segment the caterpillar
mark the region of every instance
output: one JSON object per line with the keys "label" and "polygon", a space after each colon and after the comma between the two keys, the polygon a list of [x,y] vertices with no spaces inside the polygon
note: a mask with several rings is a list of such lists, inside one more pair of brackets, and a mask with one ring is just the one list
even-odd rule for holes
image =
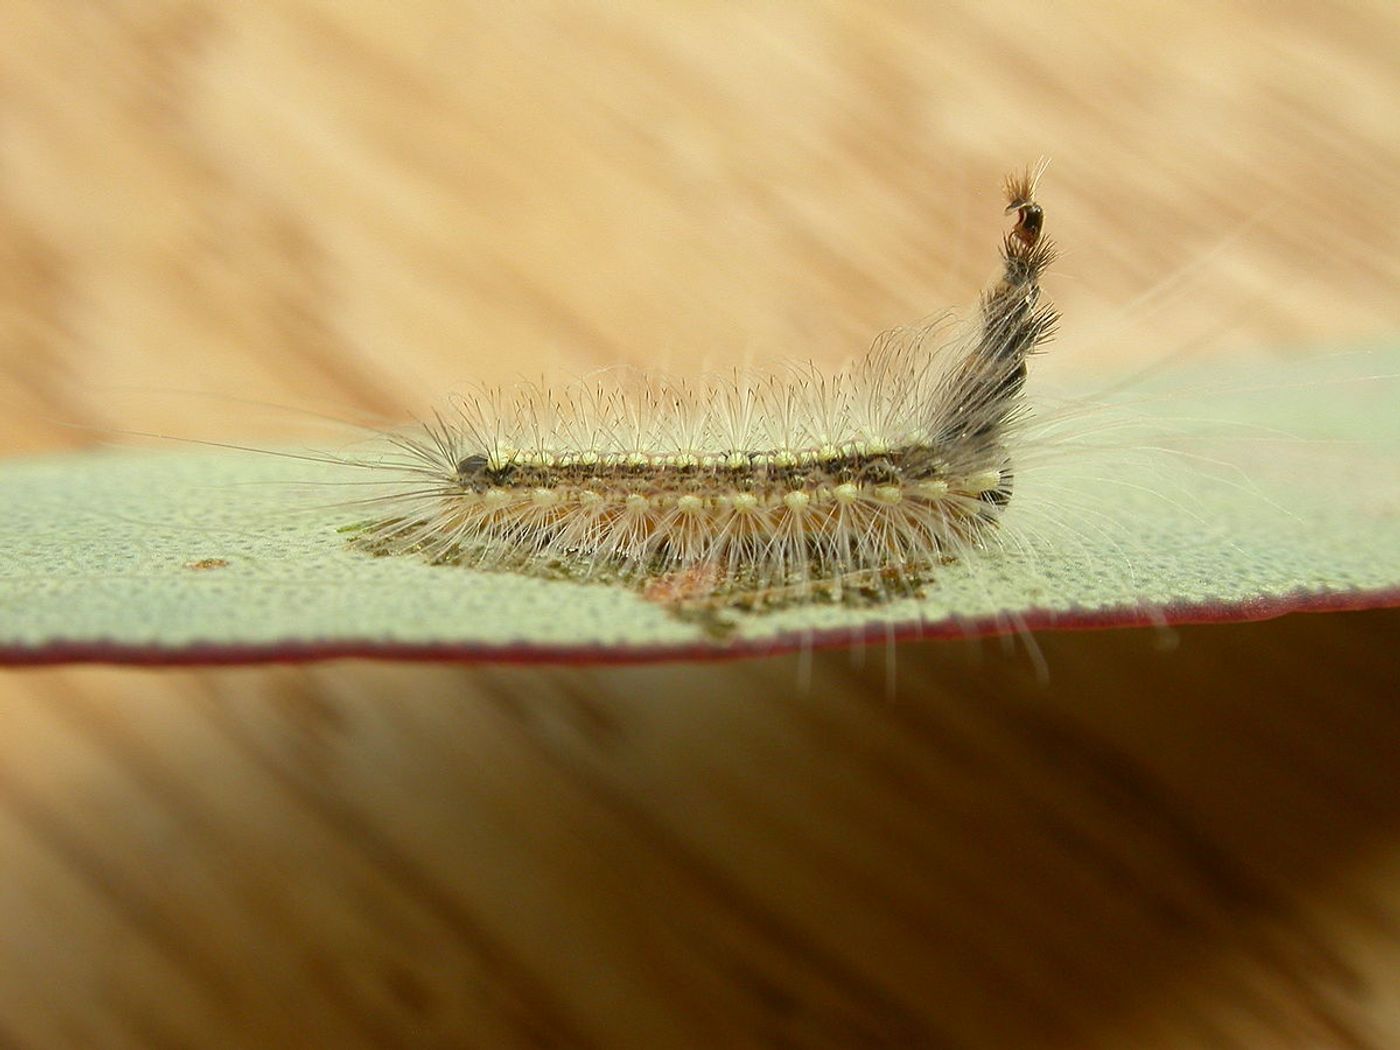
{"label": "caterpillar", "polygon": [[377,554],[415,554],[436,563],[626,584],[679,609],[733,607],[755,609],[820,597],[877,601],[908,589],[947,560],[966,556],[992,536],[1014,492],[1016,439],[1029,414],[1023,398],[1028,359],[1054,334],[1059,314],[1043,298],[1039,280],[1056,255],[1035,193],[1043,165],[1006,177],[1004,190],[1012,227],[1000,244],[1000,274],[982,295],[971,324],[960,325],[947,315],[883,332],[862,359],[830,375],[806,364],[768,375],[740,371],[693,383],[657,375],[574,383],[556,394],[542,384],[487,390],[460,397],[412,431],[395,433],[373,465],[384,472],[386,492],[356,501],[376,515],[356,528],[353,545]]}

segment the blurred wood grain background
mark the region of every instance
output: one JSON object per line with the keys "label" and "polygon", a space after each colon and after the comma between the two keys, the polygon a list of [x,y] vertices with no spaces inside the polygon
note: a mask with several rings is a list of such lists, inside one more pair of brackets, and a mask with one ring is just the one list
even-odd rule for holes
{"label": "blurred wood grain background", "polygon": [[[423,667],[348,662],[317,667],[162,672],[85,668],[9,674],[0,681],[0,1047],[254,1046],[1385,1047],[1400,1044],[1400,726],[1393,612],[1206,628],[1045,636],[1048,686],[1015,644],[903,646],[890,699],[886,652],[631,669]],[[1048,227],[1066,250],[1050,289],[1067,317],[1055,356],[1101,371],[1191,352],[1278,358],[1394,337],[1400,323],[1400,10],[1392,3],[1015,4],[1011,3],[441,3],[8,0],[0,9],[0,449],[11,455],[93,446],[114,426],[245,441],[271,435],[291,417],[261,405],[400,419],[468,382],[630,363],[686,366],[798,356],[830,363],[858,350],[881,328],[971,300],[994,264],[1001,173],[1046,154]]]}

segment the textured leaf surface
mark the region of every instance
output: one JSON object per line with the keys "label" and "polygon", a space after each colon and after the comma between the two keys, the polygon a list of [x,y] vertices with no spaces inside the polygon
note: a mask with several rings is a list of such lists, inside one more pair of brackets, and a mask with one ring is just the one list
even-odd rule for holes
{"label": "textured leaf surface", "polygon": [[[202,450],[134,450],[0,463],[4,510],[0,523],[0,655],[14,661],[105,659],[140,661],[289,659],[358,653],[384,656],[619,659],[753,652],[815,640],[985,632],[1001,629],[1265,616],[1295,608],[1362,607],[1400,602],[1400,420],[1393,381],[1381,377],[1400,372],[1400,353],[1348,354],[1310,363],[1277,388],[1194,399],[1186,394],[1149,401],[1151,412],[1174,417],[1159,428],[1186,456],[1107,450],[1065,472],[1053,467],[1020,478],[1007,533],[1015,542],[947,567],[922,596],[873,609],[811,606],[740,618],[732,638],[720,644],[629,590],[433,566],[405,557],[372,557],[348,548],[342,528],[358,516],[333,502],[345,470],[271,456]],[[1219,369],[1172,382],[1193,390],[1229,388],[1231,379]]]}

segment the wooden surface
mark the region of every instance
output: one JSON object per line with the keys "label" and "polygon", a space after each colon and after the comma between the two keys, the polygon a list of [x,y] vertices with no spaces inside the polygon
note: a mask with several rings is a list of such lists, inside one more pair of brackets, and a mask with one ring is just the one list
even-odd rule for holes
{"label": "wooden surface", "polygon": [[[10,674],[0,680],[0,1047],[215,1046],[1385,1047],[1400,1044],[1400,734],[1394,612],[1166,631],[1042,637],[1047,685],[1019,645],[950,644],[723,665],[608,669],[406,667],[389,664],[165,672],[87,668]],[[1321,346],[1359,345],[1400,331],[1400,16],[1393,4],[1014,5],[1001,3],[625,4],[7,2],[0,7],[0,445],[7,454],[88,446],[107,438],[67,423],[259,440],[296,418],[267,403],[355,418],[421,412],[463,382],[608,365],[846,357],[882,327],[970,301],[994,264],[1001,172],[1046,153],[1048,226],[1066,250],[1050,289],[1067,316],[1055,358],[1098,369],[1198,351],[1270,361]]]}

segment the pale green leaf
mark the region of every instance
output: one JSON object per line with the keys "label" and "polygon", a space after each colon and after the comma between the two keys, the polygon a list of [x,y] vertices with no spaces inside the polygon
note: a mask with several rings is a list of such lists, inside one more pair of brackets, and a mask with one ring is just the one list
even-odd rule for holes
{"label": "pale green leaf", "polygon": [[[0,462],[0,655],[12,660],[109,659],[266,659],[362,652],[391,655],[647,658],[692,651],[754,651],[779,643],[898,634],[1209,617],[1248,618],[1293,608],[1392,604],[1400,600],[1400,418],[1393,375],[1400,371],[1400,353],[1337,355],[1286,369],[1263,387],[1217,368],[1165,379],[1145,406],[1120,410],[1150,417],[1132,436],[1083,462],[1020,478],[1007,533],[1027,542],[948,565],[921,597],[870,609],[807,605],[738,619],[731,639],[724,643],[627,589],[433,566],[405,556],[374,558],[348,547],[342,528],[357,518],[341,506],[307,511],[307,482],[344,480],[342,469],[275,457],[178,446]],[[1190,455],[1130,451],[1145,433]]]}

